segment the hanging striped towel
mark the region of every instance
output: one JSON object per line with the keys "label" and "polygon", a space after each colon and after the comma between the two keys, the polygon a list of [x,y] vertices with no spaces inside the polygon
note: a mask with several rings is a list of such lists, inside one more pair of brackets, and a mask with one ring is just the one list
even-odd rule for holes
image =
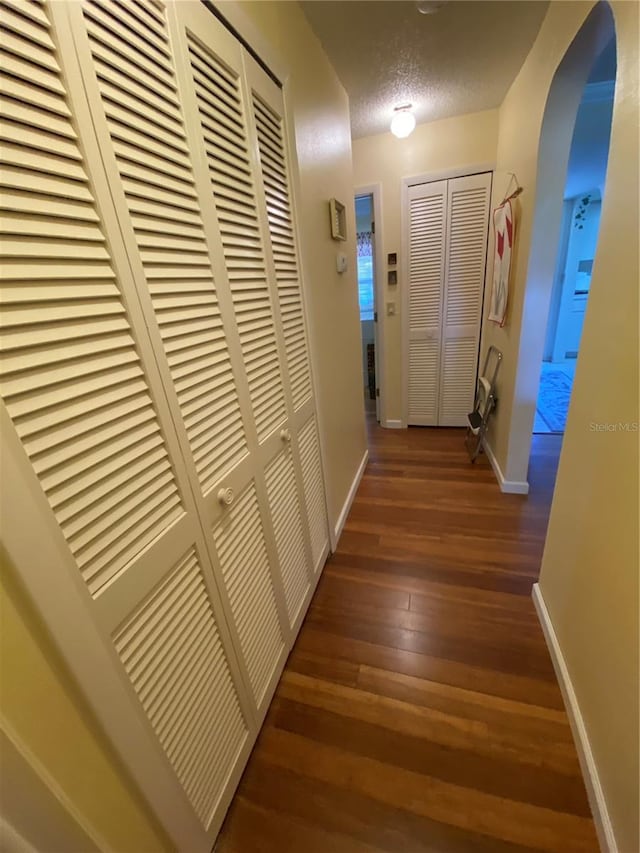
{"label": "hanging striped towel", "polygon": [[506,200],[494,211],[493,216],[495,242],[494,249],[493,279],[489,319],[504,327],[508,298],[509,277],[514,236],[514,219],[512,206],[510,200]]}

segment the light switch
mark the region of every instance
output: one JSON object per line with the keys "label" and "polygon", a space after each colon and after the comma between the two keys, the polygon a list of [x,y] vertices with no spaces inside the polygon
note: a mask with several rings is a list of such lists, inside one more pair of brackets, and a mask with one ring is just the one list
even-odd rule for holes
{"label": "light switch", "polygon": [[394,316],[396,313],[396,306],[395,302],[388,302],[386,305],[386,310],[387,316]]}
{"label": "light switch", "polygon": [[347,272],[347,257],[345,253],[338,253],[336,257],[336,266],[337,272],[341,274]]}

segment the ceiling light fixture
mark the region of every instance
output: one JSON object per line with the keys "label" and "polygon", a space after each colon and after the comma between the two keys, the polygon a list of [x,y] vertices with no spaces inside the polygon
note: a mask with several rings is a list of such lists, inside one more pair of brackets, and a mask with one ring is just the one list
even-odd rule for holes
{"label": "ceiling light fixture", "polygon": [[395,107],[393,116],[390,127],[391,132],[398,138],[405,138],[409,136],[416,126],[416,120],[413,114],[411,103],[406,105]]}
{"label": "ceiling light fixture", "polygon": [[447,0],[418,0],[415,4],[418,11],[422,14],[429,15],[434,14],[447,3]]}

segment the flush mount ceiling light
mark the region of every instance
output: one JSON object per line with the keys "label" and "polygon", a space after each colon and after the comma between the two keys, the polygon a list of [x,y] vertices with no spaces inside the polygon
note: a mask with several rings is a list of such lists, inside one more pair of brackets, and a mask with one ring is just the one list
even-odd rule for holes
{"label": "flush mount ceiling light", "polygon": [[422,14],[428,15],[434,14],[439,11],[440,8],[446,5],[447,0],[417,0],[416,5],[417,10]]}
{"label": "flush mount ceiling light", "polygon": [[416,126],[416,120],[413,114],[411,104],[407,104],[395,108],[390,127],[391,132],[398,138],[407,138]]}

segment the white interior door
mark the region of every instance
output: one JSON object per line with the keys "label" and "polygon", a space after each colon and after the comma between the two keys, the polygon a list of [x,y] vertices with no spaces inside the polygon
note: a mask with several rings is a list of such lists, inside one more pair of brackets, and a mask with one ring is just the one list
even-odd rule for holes
{"label": "white interior door", "polygon": [[294,147],[287,137],[283,91],[271,81],[253,58],[244,52],[243,56],[247,83],[252,105],[252,136],[259,163],[261,180],[258,184],[258,206],[268,233],[267,248],[276,289],[276,329],[284,359],[285,387],[288,417],[292,433],[291,447],[303,514],[306,518],[313,576],[317,578],[329,551],[329,539],[324,482],[321,465],[315,397],[312,380],[306,317],[302,291],[298,245],[298,232],[292,188],[292,171],[289,152]]}
{"label": "white interior door", "polygon": [[491,189],[491,173],[484,173],[448,180],[446,257],[445,261],[438,422],[440,426],[466,427],[468,413],[472,411],[475,394],[487,247],[488,225]]}
{"label": "white interior door", "polygon": [[408,187],[408,342],[408,425],[437,425],[441,364],[441,338],[447,214],[447,181],[441,181]]}

